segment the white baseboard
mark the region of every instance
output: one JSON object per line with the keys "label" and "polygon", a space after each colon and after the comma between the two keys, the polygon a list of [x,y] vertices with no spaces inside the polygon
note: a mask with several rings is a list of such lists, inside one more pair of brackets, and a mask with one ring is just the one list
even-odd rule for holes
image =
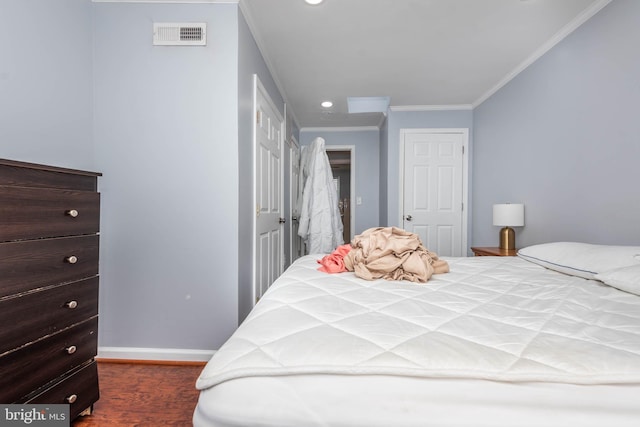
{"label": "white baseboard", "polygon": [[99,347],[97,358],[106,359],[140,360],[145,361],[198,362],[207,362],[214,354],[215,350],[178,349],[166,348],[143,348],[121,347]]}

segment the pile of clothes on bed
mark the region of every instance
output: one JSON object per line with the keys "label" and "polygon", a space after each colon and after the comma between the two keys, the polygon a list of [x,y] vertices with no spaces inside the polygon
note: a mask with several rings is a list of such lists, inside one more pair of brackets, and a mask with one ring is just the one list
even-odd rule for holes
{"label": "pile of clothes on bed", "polygon": [[434,274],[448,273],[449,269],[448,263],[438,258],[437,254],[424,247],[418,235],[396,227],[378,227],[369,229],[354,237],[351,243],[340,246],[330,254],[317,261],[322,266],[318,270],[329,273],[336,273],[348,271],[354,272],[357,276],[366,280],[382,279],[393,280],[406,280],[414,282],[425,283]]}

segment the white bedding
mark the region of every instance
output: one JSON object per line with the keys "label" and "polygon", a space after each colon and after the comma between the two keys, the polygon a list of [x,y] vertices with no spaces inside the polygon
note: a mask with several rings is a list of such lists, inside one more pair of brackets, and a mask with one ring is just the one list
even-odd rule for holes
{"label": "white bedding", "polygon": [[[366,282],[349,273],[329,275],[317,271],[316,255],[299,259],[267,292],[243,324],[207,364],[196,384],[203,391],[193,419],[196,425],[346,425],[384,425],[384,413],[396,418],[394,425],[516,425],[505,420],[532,412],[520,425],[549,418],[544,413],[561,420],[565,415],[575,420],[579,412],[590,413],[589,421],[612,421],[615,413],[617,425],[624,425],[624,419],[640,421],[640,404],[626,405],[640,399],[640,297],[614,289],[596,281],[563,275],[515,257],[449,258],[451,273],[433,276],[427,284],[381,281]],[[487,424],[477,424],[478,416],[493,409],[500,415]],[[477,416],[448,414],[456,405]],[[432,413],[434,423],[428,424],[415,420]],[[256,408],[248,404],[251,394],[263,402]],[[233,414],[229,409],[239,405],[240,413]],[[549,396],[563,399],[555,406]],[[332,402],[332,395],[342,396],[340,402]]]}

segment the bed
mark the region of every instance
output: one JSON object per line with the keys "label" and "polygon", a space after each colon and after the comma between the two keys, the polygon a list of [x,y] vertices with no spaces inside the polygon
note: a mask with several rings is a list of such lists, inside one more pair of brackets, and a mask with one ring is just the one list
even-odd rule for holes
{"label": "bed", "polygon": [[576,243],[552,243],[523,249],[517,257],[487,257],[447,258],[451,272],[433,275],[426,284],[384,280],[364,281],[352,273],[328,274],[318,271],[317,254],[297,260],[267,291],[248,317],[204,368],[196,384],[201,391],[193,419],[195,427],[288,426],[638,426],[640,421],[640,247],[601,246]]}

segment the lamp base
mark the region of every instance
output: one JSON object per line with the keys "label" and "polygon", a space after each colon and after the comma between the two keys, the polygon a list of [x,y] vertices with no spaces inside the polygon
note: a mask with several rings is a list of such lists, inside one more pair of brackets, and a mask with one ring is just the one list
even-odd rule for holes
{"label": "lamp base", "polygon": [[500,230],[500,243],[499,245],[500,249],[511,250],[515,249],[515,231],[509,227],[505,227]]}

